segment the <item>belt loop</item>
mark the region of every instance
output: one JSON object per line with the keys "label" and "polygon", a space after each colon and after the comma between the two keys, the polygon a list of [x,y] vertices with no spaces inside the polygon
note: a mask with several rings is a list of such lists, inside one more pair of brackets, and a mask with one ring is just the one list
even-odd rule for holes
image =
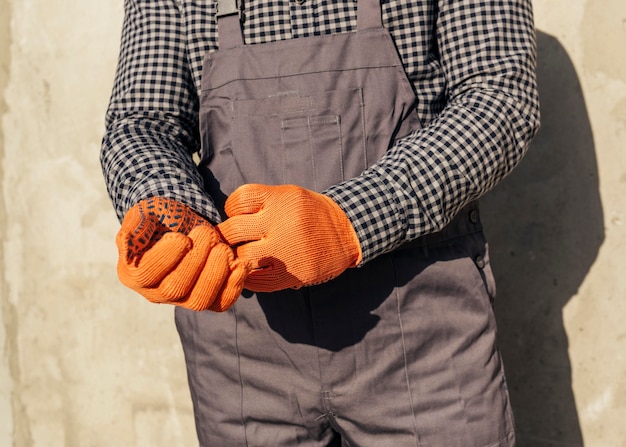
{"label": "belt loop", "polygon": [[240,19],[241,15],[241,6],[242,0],[216,0],[216,13],[218,28],[218,35],[219,47],[221,50],[233,48],[239,46],[243,46],[243,33]]}
{"label": "belt loop", "polygon": [[357,30],[362,30],[376,28],[382,28],[383,26],[382,21],[381,0],[355,0],[357,3]]}

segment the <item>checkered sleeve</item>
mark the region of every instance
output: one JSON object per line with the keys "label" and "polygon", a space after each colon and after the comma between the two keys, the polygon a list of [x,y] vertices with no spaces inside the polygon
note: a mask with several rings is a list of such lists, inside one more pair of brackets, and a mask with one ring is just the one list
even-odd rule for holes
{"label": "checkered sleeve", "polygon": [[441,113],[423,128],[398,141],[381,160],[358,177],[332,187],[325,192],[339,204],[349,216],[359,236],[365,262],[406,242],[443,228],[465,204],[490,190],[519,163],[539,125],[539,110],[535,74],[536,51],[534,27],[530,0],[447,0],[438,2],[436,22],[436,53],[445,75],[446,104]]}
{"label": "checkered sleeve", "polygon": [[202,179],[193,160],[193,154],[199,147],[197,123],[198,94],[195,89],[185,50],[185,28],[176,0],[126,0],[119,59],[114,85],[106,117],[106,131],[103,139],[100,159],[108,191],[120,220],[129,208],[139,201],[152,196],[162,196],[178,200],[214,222],[219,221],[219,215],[210,197],[204,192]]}

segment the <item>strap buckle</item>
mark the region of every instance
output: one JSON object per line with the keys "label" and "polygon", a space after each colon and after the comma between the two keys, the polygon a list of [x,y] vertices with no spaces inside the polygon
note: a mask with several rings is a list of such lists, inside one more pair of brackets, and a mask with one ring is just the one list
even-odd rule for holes
{"label": "strap buckle", "polygon": [[239,8],[239,0],[217,0],[217,12],[216,16],[219,18],[236,14],[239,16],[241,12]]}

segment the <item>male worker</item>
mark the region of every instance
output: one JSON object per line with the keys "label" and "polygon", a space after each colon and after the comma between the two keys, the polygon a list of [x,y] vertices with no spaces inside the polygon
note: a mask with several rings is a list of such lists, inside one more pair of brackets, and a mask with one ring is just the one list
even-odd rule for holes
{"label": "male worker", "polygon": [[356,1],[298,0],[126,0],[120,58],[100,157],[109,192],[123,225],[117,235],[119,279],[152,302],[176,304],[176,323],[184,349],[198,435],[202,446],[395,446],[495,447],[514,445],[514,427],[503,369],[495,342],[496,328],[492,306],[495,289],[476,201],[518,165],[538,127],[534,32],[530,0],[360,0]]}

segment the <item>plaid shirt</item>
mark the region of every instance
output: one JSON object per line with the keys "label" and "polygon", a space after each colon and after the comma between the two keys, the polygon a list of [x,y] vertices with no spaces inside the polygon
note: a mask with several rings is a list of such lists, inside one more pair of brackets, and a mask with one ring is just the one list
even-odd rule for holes
{"label": "plaid shirt", "polygon": [[[383,25],[392,34],[409,79],[417,93],[418,113],[424,128],[398,141],[379,162],[360,175],[324,191],[345,210],[360,238],[365,262],[406,242],[444,227],[462,206],[486,193],[518,164],[538,128],[539,111],[535,75],[535,36],[530,0],[382,0]],[[217,49],[216,3],[211,0],[125,0],[125,15],[118,68],[106,120],[101,159],[108,190],[120,219],[137,201],[156,195],[175,198],[216,223],[220,218],[212,200],[204,190],[192,155],[199,150],[198,117],[201,72],[204,55]],[[356,30],[356,1],[298,0],[254,0],[244,2],[243,26],[245,42],[249,44]]]}

